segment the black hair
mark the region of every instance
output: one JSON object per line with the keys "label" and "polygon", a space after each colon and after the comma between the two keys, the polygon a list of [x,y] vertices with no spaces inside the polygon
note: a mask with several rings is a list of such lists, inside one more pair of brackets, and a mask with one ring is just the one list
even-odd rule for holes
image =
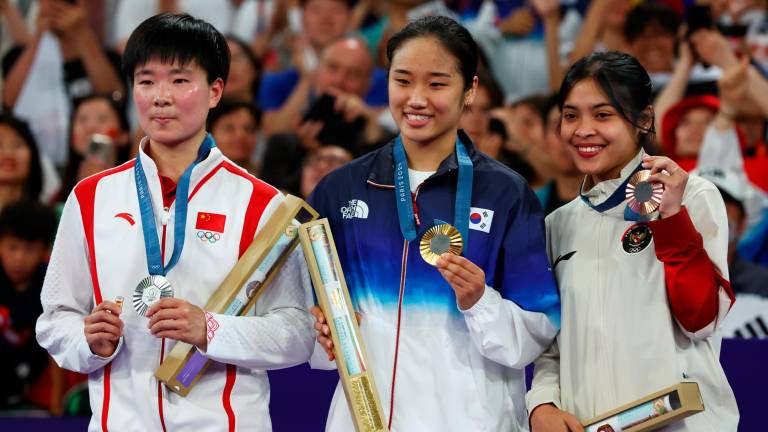
{"label": "black hair", "polygon": [[626,16],[623,31],[626,40],[630,43],[634,42],[637,38],[641,37],[645,29],[655,25],[663,31],[675,36],[681,23],[681,19],[673,9],[666,5],[658,3],[652,3],[645,2],[639,4],[630,10]]}
{"label": "black hair", "polygon": [[0,125],[4,125],[10,128],[17,133],[30,151],[30,158],[28,176],[24,184],[24,196],[34,200],[38,199],[42,190],[43,182],[43,174],[39,150],[35,139],[27,122],[14,116],[5,110],[0,116]]}
{"label": "black hair", "polygon": [[477,72],[478,82],[478,87],[482,87],[485,88],[488,94],[490,103],[490,107],[494,108],[499,107],[504,105],[504,95],[498,83],[490,72],[484,68],[479,68]]}
{"label": "black hair", "polygon": [[251,87],[249,97],[250,100],[258,100],[258,93],[260,86],[260,82],[262,71],[262,63],[248,44],[237,36],[230,34],[228,34],[225,39],[239,46],[254,70],[254,78]]}
{"label": "black hair", "polygon": [[46,245],[50,245],[54,240],[57,223],[56,215],[53,209],[29,198],[6,205],[0,213],[0,236],[10,235],[28,241],[43,241]]}
{"label": "black hair", "polygon": [[186,65],[194,62],[206,71],[208,83],[212,83],[219,77],[225,84],[228,76],[230,60],[230,53],[224,36],[209,23],[186,14],[163,13],[146,19],[132,33],[127,42],[122,59],[123,65],[123,73],[127,78],[129,83],[133,86],[133,76],[137,67],[143,66],[152,59],[156,59],[165,64],[177,63]]}
{"label": "black hair", "polygon": [[[95,100],[104,100],[113,111],[119,122],[120,132],[130,134],[131,130],[127,115],[127,111],[124,103],[113,98],[105,94],[93,94],[77,99],[74,102],[69,125],[69,140],[67,162],[64,168],[62,189],[58,195],[63,201],[67,198],[77,182],[77,177],[80,166],[84,159],[84,155],[77,153],[74,149],[72,140],[73,134],[72,135],[75,117],[80,106],[87,102]],[[132,147],[130,141],[124,145],[116,147],[116,164],[118,165],[130,159]]]}
{"label": "black hair", "polygon": [[207,129],[208,131],[212,131],[216,123],[224,116],[239,110],[244,109],[253,117],[257,128],[261,126],[261,110],[251,103],[240,101],[227,100],[223,99],[217,106],[209,111],[206,123]]}
{"label": "black hair", "polygon": [[427,16],[411,22],[389,39],[386,52],[390,68],[395,53],[404,43],[412,39],[423,37],[429,37],[437,39],[443,47],[449,51],[456,59],[458,68],[462,76],[465,91],[471,88],[478,68],[478,46],[467,29],[452,19],[444,16]]}
{"label": "black hair", "polygon": [[528,106],[533,109],[542,121],[543,128],[546,128],[547,121],[549,112],[552,107],[556,105],[553,101],[552,95],[546,94],[535,94],[520,100],[512,105],[516,107],[521,106]]}
{"label": "black hair", "polygon": [[559,91],[558,106],[562,112],[564,103],[572,89],[580,82],[591,78],[607,97],[611,105],[623,118],[640,131],[639,145],[649,149],[655,136],[652,110],[645,110],[653,103],[653,90],[651,81],[647,72],[633,56],[620,52],[597,52],[582,58],[572,65],[566,74]]}
{"label": "black hair", "polygon": [[73,104],[72,115],[70,122],[70,127],[71,127],[76,113],[80,106],[85,103],[94,100],[105,100],[117,117],[121,131],[126,132],[130,132],[131,129],[127,114],[126,108],[123,102],[115,99],[109,95],[103,94],[92,94],[76,99]]}
{"label": "black hair", "polygon": [[723,189],[717,186],[717,188],[721,195],[725,204],[731,204],[736,205],[740,212],[741,217],[743,217],[747,214],[743,202],[732,195]]}

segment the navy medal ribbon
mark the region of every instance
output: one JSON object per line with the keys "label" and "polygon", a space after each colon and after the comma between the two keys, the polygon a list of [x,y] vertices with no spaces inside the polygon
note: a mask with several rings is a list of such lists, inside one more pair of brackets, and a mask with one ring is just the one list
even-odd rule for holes
{"label": "navy medal ribbon", "polygon": [[[395,195],[400,229],[405,239],[410,242],[416,239],[417,235],[409,180],[407,159],[400,135],[395,138],[393,153],[395,167],[394,171]],[[454,225],[461,234],[466,251],[468,240],[469,218],[473,178],[473,164],[463,143],[457,137],[456,142],[456,153],[458,164],[458,176],[456,196],[454,211]]]}
{"label": "navy medal ribbon", "polygon": [[[634,174],[643,169],[642,162],[633,170],[612,194],[603,202],[596,205],[591,203],[589,199],[584,195],[580,194],[581,199],[591,208],[601,213],[617,206],[626,200],[626,191],[627,185]],[[624,211],[624,220],[631,221],[646,222],[650,220],[650,215],[641,215],[633,210],[627,205]]]}

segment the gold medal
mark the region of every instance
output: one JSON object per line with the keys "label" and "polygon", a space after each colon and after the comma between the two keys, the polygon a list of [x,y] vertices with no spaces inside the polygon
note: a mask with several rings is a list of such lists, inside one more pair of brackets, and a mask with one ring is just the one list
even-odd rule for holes
{"label": "gold medal", "polygon": [[626,188],[626,198],[628,201],[628,206],[635,212],[642,215],[648,215],[656,211],[659,207],[664,189],[663,185],[659,183],[651,183],[647,181],[650,176],[650,170],[640,170],[631,177]]}
{"label": "gold medal", "polygon": [[420,241],[420,252],[423,259],[432,266],[435,266],[438,259],[444,253],[450,253],[456,255],[460,255],[463,249],[463,241],[460,233],[454,226],[447,224],[441,224],[432,227],[424,233]]}

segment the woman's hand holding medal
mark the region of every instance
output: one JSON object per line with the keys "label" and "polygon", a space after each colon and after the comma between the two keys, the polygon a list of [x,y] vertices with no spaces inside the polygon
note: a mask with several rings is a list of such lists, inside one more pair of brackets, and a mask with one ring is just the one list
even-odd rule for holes
{"label": "woman's hand holding medal", "polygon": [[450,253],[445,253],[440,256],[435,265],[443,277],[451,286],[454,289],[459,307],[463,310],[467,310],[476,304],[483,294],[485,289],[485,275],[483,270],[466,258],[459,255],[455,255]]}
{"label": "woman's hand holding medal", "polygon": [[84,320],[84,331],[86,339],[91,351],[95,354],[102,357],[108,357],[113,354],[117,346],[119,339],[123,333],[123,323],[119,316],[121,312],[121,307],[116,303],[108,301],[103,301],[93,309],[90,315],[86,316]]}
{"label": "woman's hand holding medal", "polygon": [[150,319],[148,325],[151,333],[158,338],[168,338],[188,343],[196,346],[204,352],[207,348],[207,331],[205,315],[202,309],[184,300],[176,298],[163,298],[149,308],[146,313],[146,317]]}
{"label": "woman's hand holding medal", "polygon": [[643,159],[643,168],[651,170],[651,176],[646,180],[652,183],[660,183],[664,186],[664,190],[659,207],[659,213],[661,218],[668,218],[678,213],[682,205],[682,201],[683,195],[688,178],[688,173],[677,165],[674,161],[666,157],[660,156],[645,156]]}

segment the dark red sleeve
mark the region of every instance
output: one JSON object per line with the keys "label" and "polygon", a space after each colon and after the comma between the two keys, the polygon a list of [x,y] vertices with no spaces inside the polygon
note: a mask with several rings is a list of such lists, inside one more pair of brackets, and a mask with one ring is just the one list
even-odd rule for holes
{"label": "dark red sleeve", "polygon": [[694,226],[684,206],[679,213],[671,217],[649,222],[655,244],[656,256],[664,265],[667,295],[672,313],[685,330],[692,333],[701,330],[713,321],[718,316],[719,300],[718,295],[720,286],[724,288],[733,303],[735,298],[729,282],[720,275],[704,249],[701,235]]}

